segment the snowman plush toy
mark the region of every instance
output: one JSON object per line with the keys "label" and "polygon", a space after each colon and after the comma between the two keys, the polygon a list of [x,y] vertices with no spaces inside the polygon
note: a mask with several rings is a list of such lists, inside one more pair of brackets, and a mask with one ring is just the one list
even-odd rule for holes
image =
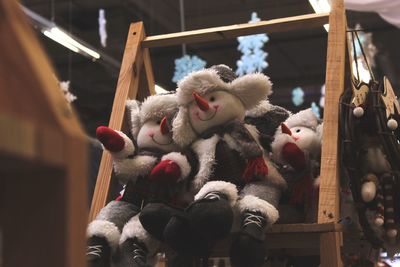
{"label": "snowman plush toy", "polygon": [[281,201],[301,209],[304,217],[300,221],[315,222],[316,218],[315,210],[317,202],[319,182],[321,143],[322,131],[322,125],[311,109],[307,109],[290,116],[276,131],[272,145],[272,157],[274,161],[281,165],[280,170],[287,182],[288,187]]}
{"label": "snowman plush toy", "polygon": [[177,95],[179,106],[179,112],[173,122],[173,140],[182,147],[189,146],[197,156],[198,169],[191,183],[192,192],[196,192],[193,202],[184,210],[176,210],[164,204],[151,204],[145,207],[140,217],[142,224],[149,232],[162,239],[180,254],[206,257],[217,240],[226,237],[234,228],[234,223],[238,224],[238,233],[231,247],[231,262],[236,266],[260,266],[265,259],[264,238],[264,231],[278,219],[279,215],[276,208],[284,182],[281,176],[272,177],[261,147],[243,122],[246,111],[254,107],[271,93],[271,83],[266,75],[256,73],[237,78],[230,68],[223,64],[191,73],[178,83]]}
{"label": "snowman plush toy", "polygon": [[[112,201],[101,210],[94,221],[89,224],[87,230],[88,241],[87,254],[88,266],[95,267],[111,266],[111,262],[116,259],[117,266],[125,267],[148,267],[153,259],[158,248],[159,241],[151,236],[141,225],[138,217],[141,207],[152,201],[162,201],[171,202],[184,190],[187,182],[186,178],[190,176],[191,170],[187,157],[173,141],[169,126],[178,109],[175,94],[160,95],[150,96],[139,106],[136,101],[128,101],[127,106],[130,112],[133,140],[123,133],[103,126],[97,128],[96,134],[106,150],[112,155],[114,171],[121,182],[126,185],[122,198]],[[157,164],[162,171],[154,168]]]}

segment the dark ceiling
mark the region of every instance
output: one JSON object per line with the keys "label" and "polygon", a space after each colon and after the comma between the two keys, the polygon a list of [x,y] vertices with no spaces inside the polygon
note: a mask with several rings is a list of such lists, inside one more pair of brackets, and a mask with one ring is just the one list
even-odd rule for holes
{"label": "dark ceiling", "polygon": [[[49,19],[53,18],[57,24],[116,60],[121,61],[129,24],[136,21],[144,21],[147,36],[180,31],[179,0],[59,0],[22,0],[22,4],[40,15]],[[265,71],[274,83],[274,93],[271,97],[272,103],[284,106],[293,111],[308,107],[313,100],[318,103],[320,96],[320,88],[324,82],[327,33],[322,27],[318,29],[271,34],[269,42],[265,46],[269,66]],[[71,80],[71,90],[78,98],[74,103],[89,134],[93,136],[96,126],[108,123],[119,69],[100,61],[96,62],[68,50],[37,32],[61,80]],[[307,0],[204,0],[200,1],[185,0],[185,11],[186,30],[242,23],[249,21],[251,12],[256,11],[261,19],[266,20],[276,18],[312,13],[314,12]],[[373,40],[378,49],[376,70],[378,74],[387,73],[395,87],[400,87],[400,80],[397,75],[400,69],[400,52],[398,48],[400,44],[400,31],[382,20],[378,15],[370,13],[348,12],[348,21],[351,26],[358,22],[368,31],[373,32]],[[188,54],[195,54],[207,61],[208,66],[223,63],[236,69],[236,62],[242,54],[237,50],[237,40],[231,40],[204,44],[188,45]],[[176,85],[171,81],[174,71],[174,60],[183,54],[180,46],[171,47],[151,49],[151,54],[156,83],[169,90],[174,89]],[[104,8],[106,12],[108,39],[106,48],[101,48],[98,31],[98,13],[100,8]],[[303,86],[305,93],[305,103],[299,107],[292,106],[291,91],[296,86]]]}

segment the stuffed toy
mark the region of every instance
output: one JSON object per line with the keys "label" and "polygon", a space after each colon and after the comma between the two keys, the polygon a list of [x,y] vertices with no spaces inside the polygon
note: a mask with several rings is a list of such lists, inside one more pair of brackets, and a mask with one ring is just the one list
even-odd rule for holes
{"label": "stuffed toy", "polygon": [[301,209],[304,216],[300,221],[307,222],[316,222],[316,211],[318,200],[321,143],[322,131],[322,125],[311,109],[307,109],[290,116],[276,131],[272,145],[272,157],[274,161],[281,165],[280,170],[287,182],[288,188],[281,202],[286,203]]}
{"label": "stuffed toy", "polygon": [[195,152],[198,162],[198,172],[194,175],[191,185],[192,191],[196,193],[194,201],[184,210],[176,210],[164,204],[150,204],[143,209],[140,219],[146,230],[162,239],[180,254],[206,257],[217,240],[226,237],[234,227],[234,222],[238,224],[238,233],[232,244],[230,254],[232,263],[236,266],[259,266],[263,263],[266,253],[264,248],[265,230],[277,220],[279,216],[276,206],[285,183],[282,177],[265,161],[262,148],[257,142],[252,132],[256,127],[247,128],[243,121],[246,111],[252,109],[271,93],[271,83],[266,75],[260,74],[251,74],[237,78],[230,68],[220,65],[191,73],[178,83],[177,96],[180,110],[173,122],[173,140],[182,147],[189,146]]}
{"label": "stuffed toy", "polygon": [[[97,137],[108,152],[112,155],[115,174],[125,186],[125,190],[121,198],[111,202],[102,209],[94,221],[90,223],[87,229],[88,242],[87,253],[87,259],[89,266],[94,267],[110,266],[113,257],[117,259],[118,266],[124,267],[128,266],[147,267],[152,260],[158,247],[159,241],[152,237],[141,225],[138,216],[141,208],[151,201],[161,201],[174,202],[185,188],[186,180],[190,175],[193,164],[190,165],[186,155],[182,154],[180,149],[173,141],[170,127],[173,118],[178,110],[176,96],[172,94],[150,96],[139,106],[136,101],[129,101],[127,105],[132,125],[131,132],[133,140],[123,133],[103,126],[97,128]],[[154,168],[157,164],[158,168]]]}

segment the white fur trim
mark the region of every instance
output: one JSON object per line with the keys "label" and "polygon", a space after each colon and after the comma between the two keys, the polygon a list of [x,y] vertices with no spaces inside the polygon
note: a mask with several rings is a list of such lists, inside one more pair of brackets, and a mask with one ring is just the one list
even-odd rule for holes
{"label": "white fur trim", "polygon": [[126,108],[129,113],[130,121],[130,128],[131,133],[134,138],[137,138],[137,136],[141,127],[139,112],[140,112],[140,105],[139,101],[135,100],[127,100],[126,104]]}
{"label": "white fur trim", "polygon": [[167,94],[163,95],[153,95],[146,98],[143,102],[140,109],[140,118],[142,126],[147,120],[154,120],[161,119],[165,116],[169,118],[173,118],[178,109],[177,99],[175,94]]}
{"label": "white fur trim", "polygon": [[218,135],[214,135],[210,138],[206,139],[200,139],[193,143],[192,148],[196,154],[198,158],[199,164],[199,169],[192,182],[192,190],[197,193],[203,185],[207,182],[211,174],[213,169],[213,165],[215,164],[215,153],[216,145],[220,139]]}
{"label": "white fur trim", "polygon": [[139,215],[135,215],[137,216],[132,217],[125,225],[123,229],[121,237],[119,243],[121,244],[127,240],[127,239],[135,237],[140,241],[144,243],[150,255],[154,254],[158,249],[160,242],[153,237],[144,229],[139,220]]}
{"label": "white fur trim", "polygon": [[238,97],[242,102],[247,110],[251,109],[261,102],[259,101],[265,100],[272,92],[272,84],[268,76],[260,73],[255,73],[253,74],[248,74],[238,78],[233,81],[230,85],[230,91]]}
{"label": "white fur trim", "polygon": [[[135,153],[135,147],[133,144],[132,140],[126,135],[123,132],[119,131],[114,131],[116,132],[123,138],[124,142],[124,147],[121,151],[117,152],[110,152],[114,160],[115,159],[125,159],[126,157]],[[103,145],[103,149],[105,149],[104,147]]]}
{"label": "white fur trim", "polygon": [[197,135],[194,131],[190,123],[188,111],[187,107],[181,106],[175,118],[172,123],[172,127],[173,135],[172,135],[174,142],[182,147],[185,147],[191,144],[197,137]]}
{"label": "white fur trim", "polygon": [[289,129],[298,126],[302,126],[313,129],[315,131],[319,123],[318,119],[314,113],[311,108],[308,108],[290,116],[285,122]]}
{"label": "white fur trim", "polygon": [[114,170],[121,182],[125,184],[130,180],[135,180],[139,176],[147,175],[155,165],[158,161],[156,157],[144,155],[138,155],[131,159],[127,158],[123,159],[114,159],[113,164]]}
{"label": "white fur trim", "polygon": [[102,220],[94,220],[88,225],[87,232],[87,237],[97,236],[106,238],[111,248],[114,250],[118,247],[118,244],[121,234],[117,226],[113,223],[108,221]]}
{"label": "white fur trim", "polygon": [[274,224],[279,218],[279,213],[277,209],[272,205],[266,201],[252,195],[247,195],[242,198],[238,200],[237,206],[240,212],[242,213],[246,211],[247,210],[255,212],[260,212],[265,216],[267,220],[267,224],[270,225]]}
{"label": "white fur trim", "polygon": [[282,155],[282,150],[284,145],[290,142],[294,143],[294,141],[292,137],[287,134],[282,133],[281,131],[277,131],[277,132],[275,135],[274,140],[271,145],[272,151],[272,157],[275,162],[284,164],[286,163],[283,158]]}
{"label": "white fur trim", "polygon": [[236,185],[233,184],[228,182],[222,181],[212,181],[207,183],[206,183],[195,196],[195,200],[198,200],[203,198],[209,193],[215,191],[219,192],[226,195],[231,206],[233,207],[236,203],[238,196],[238,191]]}
{"label": "white fur trim", "polygon": [[171,160],[177,164],[180,168],[181,174],[181,176],[179,180],[182,180],[188,177],[191,171],[191,167],[186,157],[182,154],[178,152],[172,152],[167,154],[162,157],[162,160]]}

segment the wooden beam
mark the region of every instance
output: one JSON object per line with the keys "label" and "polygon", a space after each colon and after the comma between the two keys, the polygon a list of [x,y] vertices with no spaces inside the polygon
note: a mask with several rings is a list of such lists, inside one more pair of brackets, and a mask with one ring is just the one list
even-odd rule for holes
{"label": "wooden beam", "polygon": [[235,38],[241,36],[254,34],[280,32],[301,29],[306,29],[310,28],[321,27],[328,22],[329,13],[323,13],[319,14],[310,14],[270,20],[257,22],[218,27],[181,32],[147,37],[142,41],[142,46],[146,48],[167,46],[193,43],[197,43],[214,41]]}
{"label": "wooden beam", "polygon": [[[109,123],[109,127],[116,130],[121,130],[125,120],[125,103],[128,98],[135,99],[138,94],[140,75],[143,64],[143,51],[140,47],[140,43],[145,36],[143,22],[139,22],[137,23],[132,23],[129,30],[123,58],[112,109]],[[93,220],[101,209],[104,207],[108,200],[108,195],[110,188],[112,169],[112,159],[110,154],[106,151],[104,151],[102,157],[91,207],[89,217],[89,221]]]}

